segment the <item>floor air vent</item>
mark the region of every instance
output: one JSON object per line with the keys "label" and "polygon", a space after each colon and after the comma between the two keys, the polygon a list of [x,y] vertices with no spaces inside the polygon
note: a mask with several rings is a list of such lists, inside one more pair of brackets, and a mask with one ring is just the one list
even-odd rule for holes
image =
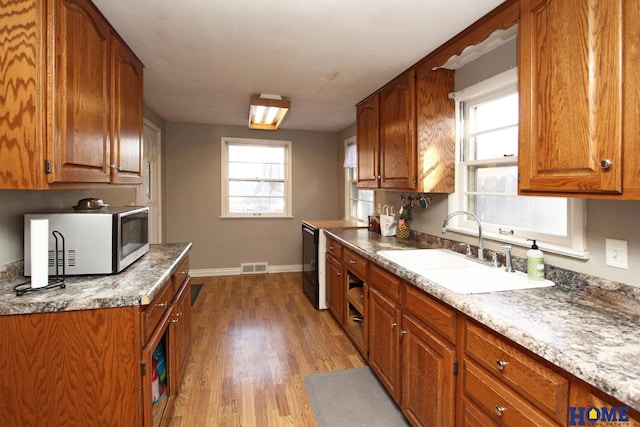
{"label": "floor air vent", "polygon": [[257,263],[241,263],[241,274],[257,274],[268,273],[268,262],[259,262]]}

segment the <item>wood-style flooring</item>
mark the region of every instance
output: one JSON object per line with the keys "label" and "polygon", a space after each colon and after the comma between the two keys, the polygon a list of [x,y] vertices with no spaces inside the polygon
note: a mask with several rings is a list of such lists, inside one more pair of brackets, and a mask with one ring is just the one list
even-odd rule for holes
{"label": "wood-style flooring", "polygon": [[305,375],[364,366],[364,361],[328,310],[315,310],[301,291],[301,273],[279,273],[271,274],[197,278],[203,285],[193,307],[191,352],[179,396],[175,401],[169,427],[234,426],[316,426],[315,420],[303,381]]}

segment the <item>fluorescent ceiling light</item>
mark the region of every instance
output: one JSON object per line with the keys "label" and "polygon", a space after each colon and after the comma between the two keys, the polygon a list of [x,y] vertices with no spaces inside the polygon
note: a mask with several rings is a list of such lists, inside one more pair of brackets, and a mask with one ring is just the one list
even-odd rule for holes
{"label": "fluorescent ceiling light", "polygon": [[249,128],[253,129],[270,130],[277,130],[285,116],[290,108],[290,101],[284,100],[278,95],[271,95],[261,94],[260,96],[251,98],[249,118]]}

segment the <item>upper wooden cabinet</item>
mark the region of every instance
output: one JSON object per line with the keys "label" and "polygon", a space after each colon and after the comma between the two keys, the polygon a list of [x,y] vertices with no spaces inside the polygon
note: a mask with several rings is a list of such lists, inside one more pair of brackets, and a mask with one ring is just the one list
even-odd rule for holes
{"label": "upper wooden cabinet", "polygon": [[417,181],[416,166],[415,112],[415,72],[411,70],[401,75],[389,83],[380,90],[357,105],[358,167],[358,186],[364,188],[379,188],[415,190]]}
{"label": "upper wooden cabinet", "polygon": [[454,71],[445,69],[433,70],[429,67],[417,67],[416,74],[417,117],[416,121],[417,135],[418,166],[417,189],[422,192],[451,193],[455,191],[455,103],[448,95],[454,91]]}
{"label": "upper wooden cabinet", "polygon": [[115,35],[114,30],[89,0],[23,0],[10,3],[0,18],[0,37],[8,42],[7,49],[3,49],[1,65],[0,98],[0,151],[3,161],[0,165],[0,189],[36,189],[59,188],[59,183],[141,183],[140,168],[142,139],[142,65]]}
{"label": "upper wooden cabinet", "polygon": [[416,165],[415,108],[415,71],[410,69],[380,89],[380,188],[397,189],[415,189],[417,184]]}
{"label": "upper wooden cabinet", "polygon": [[367,188],[379,188],[379,160],[379,94],[375,93],[357,105],[356,109],[357,121],[357,161],[358,187]]}
{"label": "upper wooden cabinet", "polygon": [[522,10],[519,32],[519,67],[520,119],[519,149],[520,193],[525,194],[572,195],[590,197],[638,199],[640,195],[640,156],[634,148],[639,128],[637,108],[640,103],[639,63],[640,35],[637,29],[640,24],[640,9],[634,0],[614,0],[605,2],[594,0],[520,0]]}
{"label": "upper wooden cabinet", "polygon": [[125,44],[116,36],[112,34],[111,55],[112,61],[111,74],[112,88],[111,95],[112,117],[112,137],[113,141],[111,155],[112,183],[133,183],[137,184],[141,182],[142,158],[143,104],[143,66]]}

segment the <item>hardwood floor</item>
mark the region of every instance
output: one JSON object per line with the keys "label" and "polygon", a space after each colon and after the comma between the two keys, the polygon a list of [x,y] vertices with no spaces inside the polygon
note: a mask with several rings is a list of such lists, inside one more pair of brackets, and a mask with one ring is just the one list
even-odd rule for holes
{"label": "hardwood floor", "polygon": [[304,375],[364,366],[364,361],[328,310],[315,310],[302,293],[300,273],[279,273],[274,274],[200,278],[196,280],[204,284],[193,307],[192,328],[193,333],[191,350],[180,394],[175,401],[170,427],[229,426],[315,426],[315,420],[303,381]]}

